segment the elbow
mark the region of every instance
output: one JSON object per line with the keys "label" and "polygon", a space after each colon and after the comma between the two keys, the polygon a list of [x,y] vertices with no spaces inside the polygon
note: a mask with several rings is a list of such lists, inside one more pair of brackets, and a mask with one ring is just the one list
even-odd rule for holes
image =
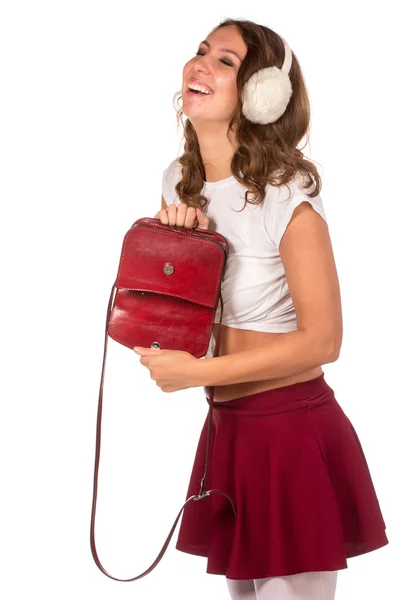
{"label": "elbow", "polygon": [[339,359],[342,341],[342,335],[330,332],[325,332],[322,336],[321,331],[314,331],[309,335],[309,341],[314,349],[314,361],[319,364],[325,364],[334,362]]}
{"label": "elbow", "polygon": [[324,350],[325,363],[331,363],[337,361],[339,357],[342,343],[342,337],[330,336],[327,341],[326,340],[324,346],[325,352]]}

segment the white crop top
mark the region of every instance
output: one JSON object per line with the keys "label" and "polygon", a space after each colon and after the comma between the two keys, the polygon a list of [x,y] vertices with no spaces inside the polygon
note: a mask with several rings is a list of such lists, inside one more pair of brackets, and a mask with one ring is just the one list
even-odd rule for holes
{"label": "white crop top", "polygon": [[[215,182],[205,182],[201,193],[210,200],[203,212],[210,220],[209,229],[221,233],[227,240],[229,247],[229,255],[221,289],[224,306],[222,324],[234,328],[267,332],[288,332],[297,329],[296,315],[279,252],[279,246],[294,209],[303,201],[308,201],[319,215],[326,221],[325,213],[320,195],[313,198],[308,197],[306,193],[311,191],[313,187],[303,190],[300,184],[302,178],[300,172],[297,177],[286,185],[275,187],[267,184],[265,201],[257,205],[247,204],[243,212],[238,212],[245,204],[245,187],[236,180],[234,176]],[[181,178],[181,166],[176,158],[163,172],[162,183],[162,192],[167,205],[181,203],[175,192],[175,186]],[[215,324],[220,322],[220,305],[215,315]]]}

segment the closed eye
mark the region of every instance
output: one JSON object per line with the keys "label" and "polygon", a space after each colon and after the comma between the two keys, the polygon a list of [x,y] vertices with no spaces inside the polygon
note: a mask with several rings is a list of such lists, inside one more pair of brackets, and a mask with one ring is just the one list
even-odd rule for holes
{"label": "closed eye", "polygon": [[[225,59],[220,59],[221,62],[229,66],[233,66],[233,64],[229,61],[223,60]],[[205,54],[200,52],[202,51],[199,51],[195,54],[198,55],[203,55]]]}

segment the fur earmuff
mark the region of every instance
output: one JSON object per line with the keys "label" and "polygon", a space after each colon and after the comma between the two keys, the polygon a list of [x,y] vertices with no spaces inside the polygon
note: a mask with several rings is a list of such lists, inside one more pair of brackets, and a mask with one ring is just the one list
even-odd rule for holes
{"label": "fur earmuff", "polygon": [[248,81],[244,85],[242,96],[242,112],[246,118],[255,123],[266,124],[274,122],[283,114],[287,107],[293,91],[289,75],[292,63],[292,53],[290,48],[285,39],[281,37],[285,52],[284,60],[281,68],[274,66],[267,67],[259,70],[252,74]]}
{"label": "fur earmuff", "polygon": [[284,112],[292,94],[292,86],[289,78],[287,74],[277,67],[273,66],[262,69],[254,73],[245,84],[243,91],[243,104],[242,111],[245,117],[251,121],[256,123],[267,124],[276,121]]}

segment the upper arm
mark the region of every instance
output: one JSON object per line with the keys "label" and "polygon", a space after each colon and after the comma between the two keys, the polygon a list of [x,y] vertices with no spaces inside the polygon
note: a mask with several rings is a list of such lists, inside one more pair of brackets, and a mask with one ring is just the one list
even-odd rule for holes
{"label": "upper arm", "polygon": [[310,331],[320,343],[330,345],[332,354],[337,358],[339,354],[342,341],[342,313],[339,282],[328,227],[325,221],[313,208],[309,202],[303,201],[294,209],[291,218],[280,243],[279,251],[285,272],[290,293],[295,309],[298,329]]}

